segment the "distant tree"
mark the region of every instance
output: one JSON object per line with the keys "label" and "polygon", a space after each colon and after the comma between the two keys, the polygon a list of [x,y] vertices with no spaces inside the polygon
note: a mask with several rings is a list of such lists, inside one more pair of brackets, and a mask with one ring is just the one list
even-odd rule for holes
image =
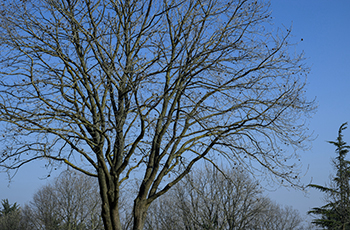
{"label": "distant tree", "polygon": [[319,216],[321,216],[313,221],[313,223],[318,226],[322,227],[326,229],[339,230],[350,230],[350,188],[349,184],[350,178],[350,161],[346,160],[346,156],[350,148],[343,139],[342,133],[347,127],[347,123],[345,123],[340,126],[338,133],[337,141],[328,141],[336,147],[336,151],[337,157],[331,162],[336,170],[336,175],[332,178],[330,186],[322,186],[314,184],[310,184],[309,186],[317,189],[325,193],[326,199],[328,202],[327,204],[321,207],[317,207],[308,212]]}
{"label": "distant tree", "polygon": [[97,180],[92,180],[88,176],[69,170],[62,172],[58,178],[56,178],[53,184],[46,185],[34,194],[33,200],[30,204],[25,206],[23,210],[23,217],[28,225],[34,230],[38,230],[42,229],[49,230],[98,230],[103,229],[102,220],[100,216],[100,200],[98,190]]}
{"label": "distant tree", "polygon": [[1,203],[2,205],[2,209],[0,209],[0,229],[3,230],[22,230],[21,219],[21,214],[19,204],[15,203],[11,205],[8,200],[9,199],[3,199]]}
{"label": "distant tree", "polygon": [[252,228],[250,229],[265,230],[301,230],[312,229],[311,227],[305,226],[307,224],[300,215],[299,211],[295,209],[291,206],[284,206],[270,201],[268,207],[262,212],[257,216],[259,217],[252,219],[255,224],[256,228]]}
{"label": "distant tree", "polygon": [[129,205],[133,205],[133,230],[142,230],[149,206],[189,173],[194,165],[206,158],[216,165],[217,154],[229,161],[237,161],[249,169],[258,168],[257,172],[264,172],[299,186],[299,172],[293,160],[298,157],[294,151],[283,151],[286,144],[300,150],[309,136],[306,132],[305,120],[314,108],[314,103],[305,97],[306,76],[309,70],[305,65],[303,55],[293,55],[290,48],[293,44],[289,41],[290,29],[275,30],[272,26],[268,1],[262,0],[30,0],[16,1],[0,0],[0,166],[6,170],[17,169],[32,161],[44,159],[49,167],[65,164],[92,177],[98,178],[102,205],[102,216],[106,230],[121,230],[120,195],[130,179],[138,180],[138,193]]}
{"label": "distant tree", "polygon": [[169,194],[161,198],[151,206],[146,220],[145,229],[150,230],[166,230],[189,229],[216,230],[255,230],[259,229],[278,230],[291,230],[304,229],[302,225],[303,221],[299,213],[291,207],[283,207],[274,203],[268,198],[263,195],[263,191],[259,184],[242,171],[237,169],[233,170],[225,170],[225,176],[216,170],[208,168],[201,170],[195,171],[186,177],[184,181],[179,183]]}

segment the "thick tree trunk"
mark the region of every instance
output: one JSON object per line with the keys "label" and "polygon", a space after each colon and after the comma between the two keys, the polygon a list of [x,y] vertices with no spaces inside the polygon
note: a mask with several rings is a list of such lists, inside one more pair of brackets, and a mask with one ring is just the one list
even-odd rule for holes
{"label": "thick tree trunk", "polygon": [[110,205],[103,203],[102,208],[102,212],[101,212],[105,230],[122,230],[122,229],[120,221],[120,217],[118,207],[118,205]]}
{"label": "thick tree trunk", "polygon": [[149,205],[147,205],[146,200],[137,197],[134,202],[133,213],[134,221],[133,230],[142,230],[144,227],[145,222]]}
{"label": "thick tree trunk", "polygon": [[101,214],[105,230],[122,230],[120,219],[119,208],[119,189],[117,183],[118,180],[112,181],[109,177],[104,174],[103,170],[100,170],[99,174],[99,178],[100,194],[102,203],[101,210]]}

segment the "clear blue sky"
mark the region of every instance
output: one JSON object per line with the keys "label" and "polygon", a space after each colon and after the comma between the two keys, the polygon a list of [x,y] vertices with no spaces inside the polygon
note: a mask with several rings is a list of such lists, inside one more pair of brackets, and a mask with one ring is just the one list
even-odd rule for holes
{"label": "clear blue sky", "polygon": [[[307,93],[310,99],[316,97],[319,106],[317,112],[310,120],[310,129],[313,130],[317,138],[312,144],[312,148],[310,151],[301,153],[305,171],[308,166],[309,168],[304,178],[304,183],[309,183],[312,178],[312,183],[323,185],[329,181],[329,175],[334,172],[330,162],[331,158],[335,156],[334,150],[334,146],[325,142],[336,139],[339,126],[346,121],[350,122],[350,25],[350,1],[346,0],[271,0],[272,15],[274,18],[275,26],[285,25],[287,27],[292,25],[292,33],[295,41],[303,40],[299,45],[297,50],[304,50],[308,64],[311,68],[311,73],[308,77],[308,89]],[[299,210],[303,214],[313,207],[319,206],[323,204],[322,193],[312,190],[306,195],[299,191],[282,189],[278,189],[278,191],[269,193],[273,199],[280,203],[291,205]],[[350,128],[344,132],[344,140],[350,144]]]}
{"label": "clear blue sky", "polygon": [[[308,93],[309,99],[316,98],[319,105],[317,113],[310,120],[310,128],[317,137],[310,151],[301,153],[305,171],[304,183],[309,183],[311,179],[313,183],[322,185],[329,181],[329,174],[333,172],[330,162],[331,157],[335,156],[334,147],[325,141],[336,139],[338,128],[343,122],[350,121],[350,18],[350,0],[271,0],[271,8],[275,26],[293,27],[292,32],[294,41],[303,40],[296,49],[300,51],[304,50],[307,58],[307,62],[312,70],[308,80]],[[11,203],[16,202],[22,205],[30,200],[35,191],[50,180],[41,180],[49,173],[43,168],[44,162],[39,162],[23,167],[16,175],[9,187],[6,175],[0,173],[0,199],[8,198]],[[307,194],[291,189],[280,188],[276,191],[266,193],[273,199],[282,204],[292,205],[304,215],[310,208],[323,205],[322,194],[316,191],[311,191]],[[350,128],[344,132],[344,138],[350,145]],[[51,174],[52,178],[58,174]],[[306,173],[306,167],[310,168]]]}

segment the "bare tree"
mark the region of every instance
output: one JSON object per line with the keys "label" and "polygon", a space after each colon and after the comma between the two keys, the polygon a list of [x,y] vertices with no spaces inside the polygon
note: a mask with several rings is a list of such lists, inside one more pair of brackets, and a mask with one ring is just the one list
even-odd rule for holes
{"label": "bare tree", "polygon": [[100,215],[100,200],[98,190],[97,182],[84,175],[68,170],[62,173],[54,182],[41,188],[38,192],[34,194],[33,201],[23,209],[23,217],[29,229],[38,230],[42,229],[49,230],[56,230],[60,229],[69,230],[98,230],[103,229],[102,221]]}
{"label": "bare tree", "polygon": [[188,229],[227,230],[260,230],[258,229],[278,230],[303,229],[303,221],[299,213],[291,207],[283,207],[274,203],[264,195],[261,187],[257,182],[252,180],[245,172],[238,170],[225,170],[225,176],[218,171],[207,168],[204,170],[198,170],[189,175],[166,195],[151,205],[145,225],[146,229],[163,230]]}
{"label": "bare tree", "polygon": [[303,220],[301,216],[297,210],[290,206],[284,206],[274,203],[270,201],[268,208],[262,212],[257,216],[259,217],[253,220],[258,227],[252,229],[273,230],[301,230],[312,229],[311,226],[305,226],[307,223]]}
{"label": "bare tree", "polygon": [[27,223],[28,229],[42,229],[49,230],[60,229],[61,218],[59,218],[58,209],[55,208],[58,207],[58,201],[55,196],[52,186],[48,185],[42,188],[33,196],[33,200],[30,205],[25,205],[23,209],[23,220]]}
{"label": "bare tree", "polygon": [[247,169],[270,174],[298,186],[298,171],[295,161],[286,161],[297,157],[294,151],[282,152],[283,146],[289,145],[296,149],[303,147],[307,137],[304,119],[313,109],[313,103],[306,100],[304,95],[306,75],[309,69],[304,66],[302,55],[290,55],[289,29],[274,30],[269,23],[270,18],[268,5],[265,1],[249,0],[220,1],[216,0],[165,1],[159,0],[40,0],[11,1],[1,0],[0,26],[0,116],[2,139],[0,165],[7,170],[20,168],[24,164],[40,159],[46,159],[48,167],[63,163],[90,176],[98,178],[102,205],[102,216],[106,230],[121,229],[120,192],[131,178],[136,179],[139,185],[133,205],[133,229],[143,229],[147,210],[151,203],[166,192],[188,174],[195,163],[205,159],[217,165],[217,154],[228,161],[240,164]]}

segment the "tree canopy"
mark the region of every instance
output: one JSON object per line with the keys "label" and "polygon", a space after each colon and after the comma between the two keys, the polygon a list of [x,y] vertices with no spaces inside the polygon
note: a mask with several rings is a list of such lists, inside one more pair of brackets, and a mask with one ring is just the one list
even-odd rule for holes
{"label": "tree canopy", "polygon": [[291,55],[289,41],[290,29],[273,30],[268,5],[265,1],[245,0],[224,1],[210,0],[171,1],[149,0],[46,0],[8,1],[2,0],[0,11],[0,116],[2,139],[0,165],[6,170],[16,169],[34,160],[45,159],[48,167],[56,168],[58,164],[65,164],[88,175],[98,178],[102,204],[102,216],[106,229],[120,229],[119,194],[131,177],[139,182],[138,193],[134,201],[134,229],[142,229],[149,205],[182,179],[199,160],[206,160],[217,166],[218,160],[223,159],[246,168],[281,178],[291,184],[298,184],[297,163],[288,160],[298,157],[294,151],[284,152],[283,148],[288,145],[295,149],[303,148],[308,137],[304,121],[314,109],[314,104],[305,98],[306,76],[309,70],[304,63],[303,55]]}

